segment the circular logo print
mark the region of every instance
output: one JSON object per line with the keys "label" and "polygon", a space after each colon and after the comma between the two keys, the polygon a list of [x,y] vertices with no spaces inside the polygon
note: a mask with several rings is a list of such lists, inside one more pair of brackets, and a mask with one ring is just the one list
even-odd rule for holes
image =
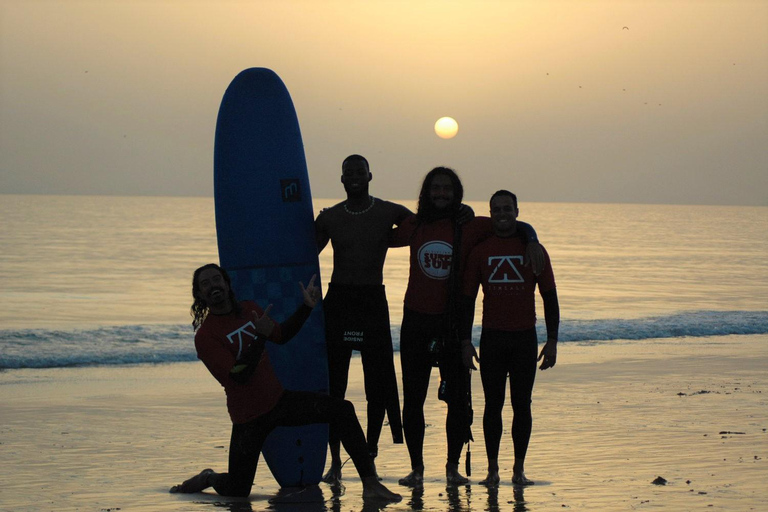
{"label": "circular logo print", "polygon": [[431,241],[424,244],[418,251],[418,259],[420,267],[423,273],[430,278],[434,279],[443,280],[448,278],[450,272],[452,256],[452,245],[442,241]]}

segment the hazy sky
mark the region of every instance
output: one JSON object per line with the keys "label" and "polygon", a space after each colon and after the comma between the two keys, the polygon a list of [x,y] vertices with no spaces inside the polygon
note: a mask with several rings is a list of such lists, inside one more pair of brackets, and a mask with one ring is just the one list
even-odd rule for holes
{"label": "hazy sky", "polygon": [[[212,195],[212,166],[215,123],[221,97],[234,75],[248,67],[270,67],[280,75],[291,93],[298,113],[315,198],[342,197],[340,162],[351,152],[368,156],[374,175],[372,194],[393,199],[415,199],[424,173],[438,164],[454,167],[463,178],[468,199],[483,200],[498,188],[510,188],[527,201],[611,202],[768,205],[768,1],[620,1],[475,1],[324,1],[0,0],[0,193],[163,195]],[[442,116],[453,116],[459,123],[459,135],[447,141],[436,137],[432,126]]]}

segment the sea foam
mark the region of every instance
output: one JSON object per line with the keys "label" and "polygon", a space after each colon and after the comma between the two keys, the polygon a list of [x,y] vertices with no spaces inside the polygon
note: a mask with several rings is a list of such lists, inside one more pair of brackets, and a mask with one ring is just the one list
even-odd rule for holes
{"label": "sea foam", "polygon": [[[193,341],[194,333],[189,325],[170,325],[157,324],[102,327],[93,329],[55,330],[34,329],[24,330],[0,330],[0,369],[41,368],[106,365],[122,365],[194,361],[196,357]],[[734,335],[755,335],[768,333],[768,311],[697,311],[670,315],[633,319],[561,320],[560,342],[574,342],[605,343],[614,340],[633,340]],[[392,325],[392,333],[395,350],[399,350],[399,325]],[[540,340],[546,339],[546,329],[541,321],[537,328]],[[473,340],[477,344],[482,329],[476,325],[473,330]]]}

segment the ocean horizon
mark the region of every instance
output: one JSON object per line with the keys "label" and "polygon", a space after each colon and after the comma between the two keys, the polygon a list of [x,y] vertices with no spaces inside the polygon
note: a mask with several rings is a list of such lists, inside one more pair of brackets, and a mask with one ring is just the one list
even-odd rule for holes
{"label": "ocean horizon", "polygon": [[[195,360],[189,311],[192,270],[217,258],[213,198],[4,195],[0,211],[0,276],[4,284],[0,296],[0,369],[167,363]],[[561,341],[567,343],[612,343],[628,340],[673,339],[729,335],[759,335],[768,333],[768,207],[565,203],[527,203],[521,197],[520,218],[532,224],[551,255],[561,304]],[[394,345],[399,348],[399,326],[408,271],[408,250],[404,248],[389,250],[384,278],[389,301]],[[332,247],[320,254],[321,282],[325,291],[332,268]],[[487,215],[487,202],[468,202],[478,215]],[[315,213],[340,199],[315,199]],[[481,329],[476,324],[473,338],[476,343]],[[414,202],[402,202],[413,209]]]}

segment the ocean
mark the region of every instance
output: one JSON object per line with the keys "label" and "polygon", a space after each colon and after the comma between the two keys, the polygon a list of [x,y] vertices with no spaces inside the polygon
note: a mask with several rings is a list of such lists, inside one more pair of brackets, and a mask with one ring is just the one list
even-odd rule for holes
{"label": "ocean", "polygon": [[[195,361],[190,313],[192,270],[205,263],[218,261],[212,198],[1,195],[0,210],[0,364],[1,370]],[[768,207],[547,203],[523,203],[519,218],[532,224],[552,257],[561,309],[561,343],[612,344],[622,340],[669,339],[731,335],[758,335],[768,333]],[[395,347],[399,347],[399,326],[408,271],[408,251],[404,248],[391,250],[384,268]],[[332,247],[320,254],[323,289],[332,270]],[[487,215],[487,202],[470,202],[477,215]],[[339,201],[315,199],[316,212]],[[414,201],[402,202],[413,209]]]}

